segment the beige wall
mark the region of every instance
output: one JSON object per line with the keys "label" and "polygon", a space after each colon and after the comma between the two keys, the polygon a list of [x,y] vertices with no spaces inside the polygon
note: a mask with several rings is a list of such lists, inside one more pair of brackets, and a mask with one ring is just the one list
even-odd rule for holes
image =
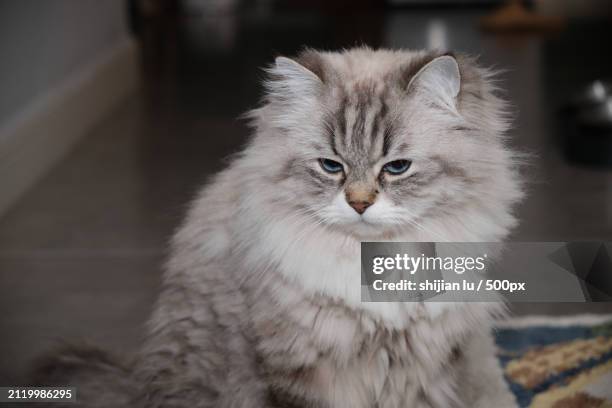
{"label": "beige wall", "polygon": [[123,0],[1,0],[0,5],[0,103],[0,126],[5,123],[50,89],[68,78],[106,50],[125,40],[128,35],[126,16],[126,6]]}

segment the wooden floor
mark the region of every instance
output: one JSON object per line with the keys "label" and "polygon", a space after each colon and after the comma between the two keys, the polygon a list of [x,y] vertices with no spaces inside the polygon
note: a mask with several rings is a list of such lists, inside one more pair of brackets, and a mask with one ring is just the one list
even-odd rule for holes
{"label": "wooden floor", "polygon": [[[529,197],[519,210],[521,223],[512,240],[612,240],[612,171],[569,165],[558,147],[556,109],[581,83],[611,70],[611,42],[605,43],[597,28],[579,27],[551,38],[525,37],[493,37],[482,35],[475,26],[481,11],[462,12],[446,9],[433,12],[422,10],[338,18],[309,15],[279,15],[251,14],[214,20],[214,30],[203,16],[184,17],[179,23],[161,22],[145,27],[142,34],[144,83],[142,90],[126,100],[84,139],[77,148],[0,220],[0,385],[15,382],[23,375],[28,360],[61,338],[85,338],[124,353],[138,346],[144,323],[156,295],[167,241],[198,186],[223,165],[222,159],[242,145],[249,131],[236,117],[257,102],[260,92],[261,67],[270,62],[276,53],[293,53],[303,45],[332,48],[364,43],[379,46],[419,48],[436,44],[481,55],[481,62],[505,69],[502,83],[518,114],[511,142],[523,151],[536,154],[528,170]],[[516,305],[518,313],[543,313],[612,312],[610,304],[586,305]]]}

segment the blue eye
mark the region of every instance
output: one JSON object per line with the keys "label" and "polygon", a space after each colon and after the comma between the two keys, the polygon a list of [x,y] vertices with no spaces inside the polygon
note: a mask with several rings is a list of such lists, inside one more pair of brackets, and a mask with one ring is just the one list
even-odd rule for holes
{"label": "blue eye", "polygon": [[407,171],[411,165],[411,161],[407,160],[397,160],[386,163],[383,167],[383,171],[393,175],[398,175],[403,173]]}
{"label": "blue eye", "polygon": [[331,173],[338,173],[343,171],[343,165],[340,163],[333,160],[322,158],[324,159],[319,159],[319,162],[321,166],[326,172]]}

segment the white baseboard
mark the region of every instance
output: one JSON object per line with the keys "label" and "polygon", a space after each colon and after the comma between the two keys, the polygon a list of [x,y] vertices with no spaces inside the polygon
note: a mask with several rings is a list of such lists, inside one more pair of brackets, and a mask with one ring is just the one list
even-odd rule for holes
{"label": "white baseboard", "polygon": [[62,83],[54,87],[0,128],[0,216],[75,146],[77,141],[112,110],[120,101],[135,91],[140,83],[137,46],[134,40],[128,39],[107,52]]}

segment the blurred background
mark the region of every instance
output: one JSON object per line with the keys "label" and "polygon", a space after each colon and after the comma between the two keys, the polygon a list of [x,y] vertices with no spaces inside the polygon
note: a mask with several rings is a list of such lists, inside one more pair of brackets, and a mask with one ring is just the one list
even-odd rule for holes
{"label": "blurred background", "polygon": [[[612,240],[612,37],[609,0],[535,0],[530,2],[487,0],[309,0],[0,0],[0,326],[0,384],[16,383],[23,374],[28,360],[61,338],[90,340],[126,353],[138,346],[146,319],[157,292],[168,240],[184,213],[188,202],[207,177],[222,168],[226,156],[240,148],[249,132],[238,116],[259,102],[264,67],[278,54],[293,55],[304,46],[331,50],[365,44],[373,47],[450,49],[479,55],[482,64],[504,70],[499,80],[517,115],[510,142],[520,150],[536,155],[526,172],[530,195],[519,209],[520,224],[511,239],[525,241]],[[520,314],[612,313],[611,304],[595,304],[519,304],[514,311]]]}

